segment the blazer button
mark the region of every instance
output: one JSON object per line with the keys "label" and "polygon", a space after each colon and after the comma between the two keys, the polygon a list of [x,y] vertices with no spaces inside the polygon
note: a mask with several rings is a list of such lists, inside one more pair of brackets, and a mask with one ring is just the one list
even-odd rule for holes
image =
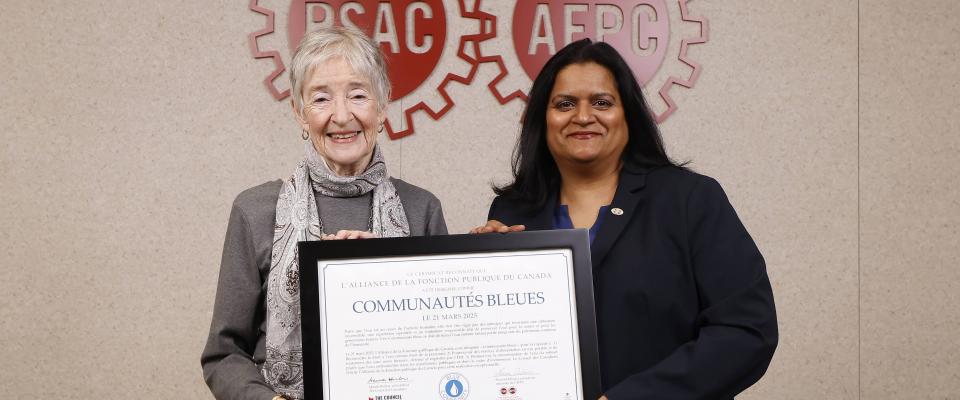
{"label": "blazer button", "polygon": [[612,214],[616,215],[618,216],[623,215],[624,211],[620,208],[617,208],[615,207],[610,210]]}

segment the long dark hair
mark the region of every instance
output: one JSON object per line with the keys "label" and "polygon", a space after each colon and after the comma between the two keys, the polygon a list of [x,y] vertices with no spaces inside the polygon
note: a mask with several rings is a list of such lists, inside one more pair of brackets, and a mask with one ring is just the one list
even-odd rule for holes
{"label": "long dark hair", "polygon": [[668,165],[678,165],[667,156],[658,127],[644,100],[640,86],[626,62],[614,48],[603,42],[593,42],[589,39],[582,39],[566,46],[549,59],[534,81],[529,94],[529,99],[523,115],[521,132],[514,150],[512,164],[513,182],[503,186],[493,188],[496,195],[515,200],[521,200],[538,209],[545,206],[550,194],[559,190],[560,180],[559,171],[546,143],[546,113],[550,95],[559,72],[568,65],[592,62],[605,67],[616,80],[629,132],[628,141],[622,155],[624,168],[646,168]]}

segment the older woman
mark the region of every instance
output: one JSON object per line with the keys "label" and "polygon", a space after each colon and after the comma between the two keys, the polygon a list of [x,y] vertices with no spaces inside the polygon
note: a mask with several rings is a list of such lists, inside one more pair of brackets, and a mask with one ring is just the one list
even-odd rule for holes
{"label": "older woman", "polygon": [[291,74],[293,113],[305,141],[305,156],[289,179],[262,184],[242,192],[234,202],[226,235],[217,293],[209,336],[201,361],[206,382],[217,399],[258,399],[303,398],[298,268],[296,249],[297,241],[447,234],[439,201],[431,193],[397,179],[387,177],[384,160],[376,142],[384,121],[384,111],[390,96],[384,59],[377,45],[355,29],[335,27],[306,34],[293,56]]}
{"label": "older woman", "polygon": [[773,297],[763,258],[716,181],[674,164],[667,156],[658,131],[629,67],[612,47],[586,39],[568,45],[548,61],[532,86],[513,163],[514,182],[495,190],[499,196],[492,202],[487,225],[473,229],[474,233],[573,228],[590,228],[602,385],[606,399],[729,399],[760,379],[772,358],[778,337]]}

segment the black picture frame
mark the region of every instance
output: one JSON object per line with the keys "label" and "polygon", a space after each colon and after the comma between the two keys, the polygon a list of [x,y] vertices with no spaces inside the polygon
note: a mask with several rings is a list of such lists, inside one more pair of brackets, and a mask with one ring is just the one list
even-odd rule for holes
{"label": "black picture frame", "polygon": [[594,300],[594,290],[588,232],[584,229],[519,232],[503,234],[498,233],[350,240],[302,242],[298,243],[300,276],[300,291],[304,389],[305,399],[323,399],[323,379],[321,347],[322,338],[319,308],[319,292],[317,268],[320,261],[379,258],[383,257],[449,255],[453,254],[568,249],[572,252],[575,296],[577,313],[582,389],[586,400],[598,399],[602,394]]}

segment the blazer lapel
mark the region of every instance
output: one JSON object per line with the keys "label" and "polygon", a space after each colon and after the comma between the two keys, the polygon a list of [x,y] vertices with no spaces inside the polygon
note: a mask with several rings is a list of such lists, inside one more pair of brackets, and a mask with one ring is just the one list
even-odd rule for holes
{"label": "blazer lapel", "polygon": [[591,253],[592,263],[595,267],[601,264],[608,252],[619,237],[628,223],[636,214],[641,206],[642,194],[646,179],[646,171],[629,171],[625,166],[621,173],[616,193],[608,211],[591,246]]}
{"label": "blazer lapel", "polygon": [[553,229],[554,216],[554,210],[557,203],[557,193],[552,193],[548,199],[545,206],[536,211],[536,213],[531,215],[529,222],[526,223],[526,230],[534,231],[537,230],[549,230]]}

